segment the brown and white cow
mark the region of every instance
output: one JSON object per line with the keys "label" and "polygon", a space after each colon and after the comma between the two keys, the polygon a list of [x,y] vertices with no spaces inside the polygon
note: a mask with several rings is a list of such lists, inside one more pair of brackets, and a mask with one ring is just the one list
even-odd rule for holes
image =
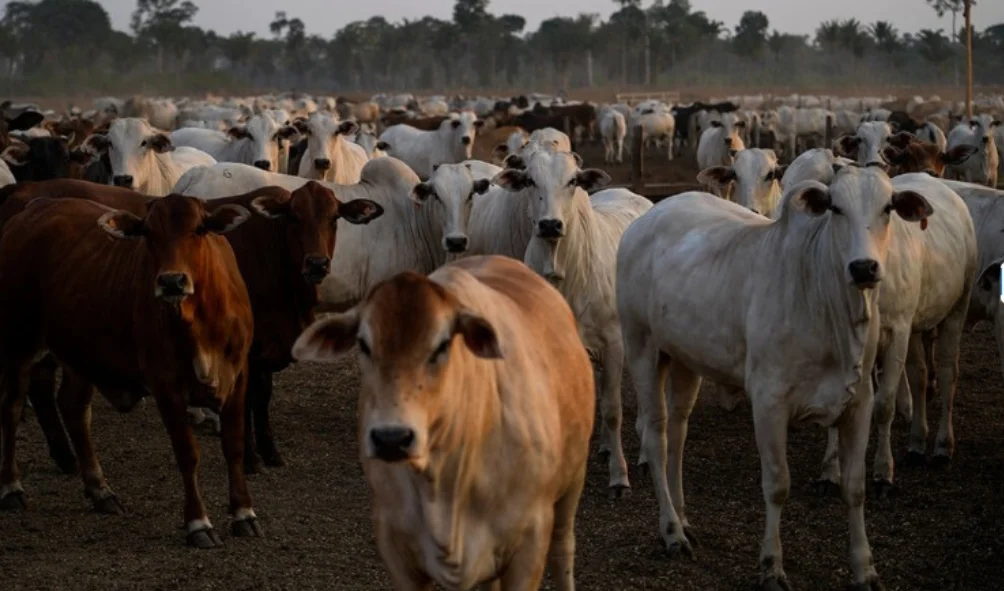
{"label": "brown and white cow", "polygon": [[889,163],[889,172],[890,176],[916,172],[924,172],[937,177],[943,177],[947,166],[959,166],[979,151],[976,146],[965,144],[958,145],[946,151],[940,149],[937,144],[920,140],[911,134],[905,132],[901,132],[887,139],[889,144],[882,151],[882,155],[885,161]]}
{"label": "brown and white cow", "polygon": [[229,205],[209,213],[201,199],[176,195],[151,201],[143,218],[84,199],[37,199],[6,223],[0,245],[0,295],[0,362],[3,374],[0,414],[3,456],[0,471],[0,508],[18,510],[26,505],[15,456],[16,433],[32,364],[49,350],[65,369],[59,408],[79,460],[86,493],[99,511],[116,513],[122,510],[98,463],[90,437],[90,404],[96,386],[118,409],[127,409],[148,392],[153,394],[172,444],[185,489],[184,513],[188,543],[204,549],[222,544],[208,517],[196,480],[200,450],[185,416],[187,404],[219,409],[222,420],[222,445],[229,476],[229,509],[233,516],[232,533],[238,536],[261,536],[242,467],[244,440],[244,399],[253,326],[250,300],[231,247],[221,235],[237,227],[251,215],[245,208]]}
{"label": "brown and white cow", "polygon": [[559,591],[573,590],[574,517],[583,487],[595,403],[591,365],[577,332],[572,312],[557,290],[516,260],[497,256],[465,258],[440,268],[427,277],[407,271],[375,286],[364,301],[348,312],[316,321],[298,340],[293,355],[302,360],[330,361],[358,346],[362,373],[358,431],[363,468],[374,498],[374,519],[378,548],[396,589],[427,589],[434,582],[448,589],[470,589],[479,584],[497,581],[503,591],[537,589],[548,565]]}

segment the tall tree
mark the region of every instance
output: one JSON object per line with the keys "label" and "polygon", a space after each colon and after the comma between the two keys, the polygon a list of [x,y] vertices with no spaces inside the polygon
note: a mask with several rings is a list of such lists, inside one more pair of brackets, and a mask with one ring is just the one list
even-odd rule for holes
{"label": "tall tree", "polygon": [[742,15],[739,22],[735,28],[735,33],[732,40],[735,50],[739,53],[757,60],[762,59],[767,41],[767,36],[769,28],[769,18],[761,11],[745,11]]}
{"label": "tall tree", "polygon": [[191,0],[137,0],[137,6],[131,16],[131,27],[137,38],[149,39],[154,45],[157,51],[158,71],[163,73],[165,68],[165,56],[168,50],[175,50],[184,45],[184,37],[183,26],[192,21],[199,9]]}

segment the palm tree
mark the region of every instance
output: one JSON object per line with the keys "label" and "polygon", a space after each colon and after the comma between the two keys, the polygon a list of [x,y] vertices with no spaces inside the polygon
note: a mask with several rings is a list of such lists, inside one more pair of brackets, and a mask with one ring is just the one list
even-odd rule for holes
{"label": "palm tree", "polygon": [[815,42],[817,46],[824,51],[829,52],[835,52],[841,46],[841,25],[839,21],[835,20],[822,22],[817,28],[815,34]]}
{"label": "palm tree", "polygon": [[918,53],[927,60],[932,63],[939,64],[944,62],[951,57],[951,41],[945,36],[941,30],[936,31],[928,29],[922,29],[915,38],[915,43]]}
{"label": "palm tree", "polygon": [[869,27],[869,31],[877,46],[887,53],[894,53],[900,46],[899,34],[895,27],[890,23],[886,21],[877,21]]}

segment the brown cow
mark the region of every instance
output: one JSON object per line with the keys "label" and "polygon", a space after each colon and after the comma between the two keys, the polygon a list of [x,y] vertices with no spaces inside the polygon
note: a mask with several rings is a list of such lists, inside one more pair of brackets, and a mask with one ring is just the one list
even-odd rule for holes
{"label": "brown cow", "polygon": [[[269,415],[273,374],[287,367],[292,360],[291,349],[296,338],[313,319],[313,310],[317,303],[316,285],[326,276],[336,237],[336,222],[340,219],[353,224],[365,224],[383,214],[382,206],[365,198],[342,203],[330,189],[312,180],[291,193],[279,187],[265,187],[243,195],[205,202],[209,211],[231,204],[245,207],[259,213],[226,236],[234,251],[242,275],[249,291],[254,318],[254,341],[249,354],[245,436],[245,470],[250,473],[258,470],[261,462],[255,447],[267,466],[282,466],[283,461],[275,446]],[[23,207],[24,203],[40,196],[85,198],[142,215],[150,198],[130,190],[76,181],[23,184],[19,190],[0,190],[0,225]],[[31,400],[48,441],[50,454],[64,472],[75,473],[76,467],[51,400],[51,386],[32,387]],[[50,392],[48,405],[44,394]],[[51,375],[40,378],[51,381]]]}
{"label": "brown cow", "polygon": [[0,509],[19,509],[25,506],[15,455],[16,432],[32,362],[49,350],[65,369],[59,407],[81,466],[86,491],[100,512],[120,512],[120,507],[99,466],[90,437],[90,405],[95,386],[119,409],[127,408],[149,392],[156,400],[182,475],[185,492],[184,514],[189,545],[205,548],[222,545],[206,513],[196,478],[200,450],[186,419],[186,404],[219,409],[222,417],[222,445],[229,473],[229,509],[233,516],[232,533],[238,536],[261,536],[242,467],[244,439],[244,398],[253,324],[248,294],[230,246],[221,235],[241,225],[250,215],[246,208],[230,205],[209,213],[201,200],[176,194],[151,201],[144,218],[83,199],[37,199],[6,223],[0,243],[0,297],[0,358],[3,374],[0,414],[3,456],[0,471]]}
{"label": "brown cow", "polygon": [[941,151],[936,144],[919,140],[909,132],[901,132],[891,136],[888,140],[889,145],[883,149],[882,156],[890,165],[889,175],[894,176],[914,172],[925,172],[933,176],[942,178],[946,165],[960,165],[980,150],[976,146],[966,145],[960,145],[952,148],[946,152]]}
{"label": "brown cow", "polygon": [[358,431],[361,460],[373,497],[373,517],[379,551],[396,589],[427,589],[434,582],[447,589],[467,589],[498,580],[502,591],[538,589],[547,565],[560,591],[573,590],[574,518],[584,482],[595,407],[593,374],[571,310],[559,292],[522,263],[502,256],[475,256],[445,265],[427,277],[407,271],[375,286],[362,303],[346,313],[319,320],[304,332],[293,348],[297,359],[330,361],[359,345],[362,374]]}
{"label": "brown cow", "polygon": [[[528,137],[526,131],[519,127],[513,126],[505,126],[478,133],[475,138],[472,153],[472,159],[493,163],[500,165],[509,152],[508,139],[514,133],[521,133],[525,142]],[[505,150],[500,150],[503,145]]]}

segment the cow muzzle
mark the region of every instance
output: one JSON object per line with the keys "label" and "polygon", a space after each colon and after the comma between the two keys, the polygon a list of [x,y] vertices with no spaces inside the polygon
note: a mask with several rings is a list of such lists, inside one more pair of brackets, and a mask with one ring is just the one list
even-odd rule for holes
{"label": "cow muzzle", "polygon": [[253,166],[260,169],[265,171],[269,171],[271,167],[271,162],[268,160],[258,160],[253,163]]}
{"label": "cow muzzle", "polygon": [[469,136],[465,136],[461,138],[461,143],[465,146],[472,144],[472,140]]}
{"label": "cow muzzle", "polygon": [[131,175],[117,175],[112,178],[114,186],[128,188],[132,188],[134,183],[134,177]]}
{"label": "cow muzzle", "polygon": [[723,142],[725,146],[730,147],[733,145],[733,138],[731,137],[728,137],[724,138]]}
{"label": "cow muzzle", "polygon": [[557,219],[541,219],[538,223],[538,236],[541,238],[557,239],[564,236],[564,226],[562,221]]}
{"label": "cow muzzle", "polygon": [[329,159],[315,159],[314,162],[315,168],[322,171],[326,171],[330,169],[331,163]]}
{"label": "cow muzzle", "polygon": [[166,272],[158,275],[156,279],[155,292],[155,296],[169,303],[175,304],[179,304],[185,297],[194,293],[194,289],[187,274],[178,272]]}
{"label": "cow muzzle", "polygon": [[326,256],[316,255],[307,255],[304,260],[302,274],[307,283],[313,285],[320,284],[330,271],[330,258]]}
{"label": "cow muzzle", "polygon": [[415,432],[411,429],[406,427],[395,426],[375,428],[370,430],[369,437],[376,458],[390,463],[403,461],[411,457],[416,440]]}
{"label": "cow muzzle", "polygon": [[860,289],[867,289],[874,288],[881,279],[880,272],[880,266],[878,262],[872,259],[857,259],[849,263],[848,270],[854,285]]}
{"label": "cow muzzle", "polygon": [[457,236],[448,236],[444,238],[444,246],[449,253],[461,253],[466,252],[469,242],[468,236],[459,235]]}
{"label": "cow muzzle", "polygon": [[981,140],[982,144],[985,145],[989,144],[990,138],[986,136],[983,136]]}

